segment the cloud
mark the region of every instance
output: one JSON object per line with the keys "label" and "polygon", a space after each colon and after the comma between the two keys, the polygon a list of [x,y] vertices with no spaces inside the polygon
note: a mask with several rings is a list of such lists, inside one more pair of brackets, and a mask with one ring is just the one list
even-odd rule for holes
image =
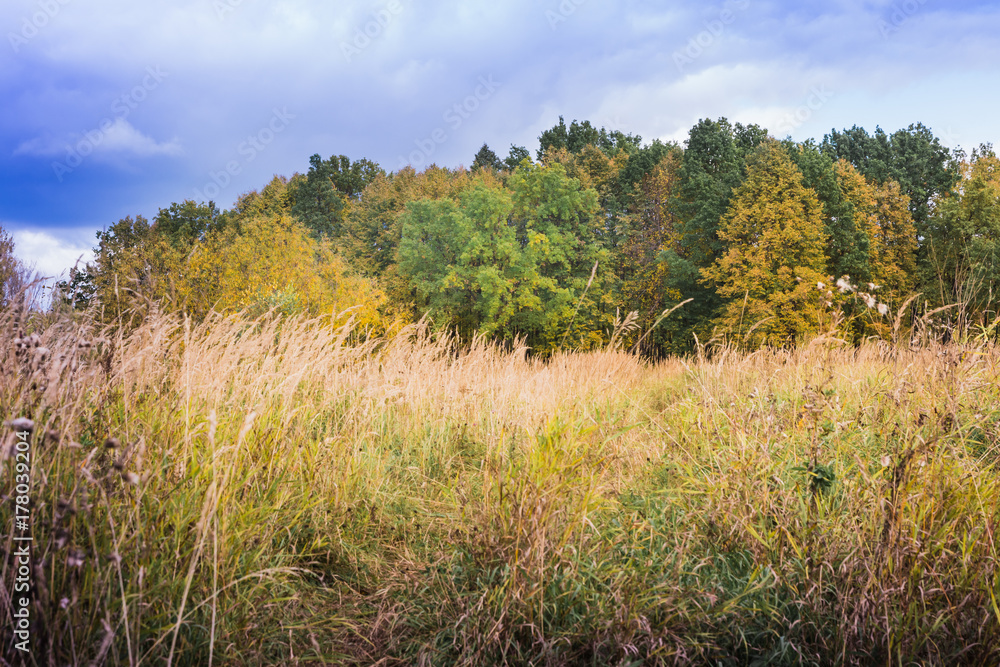
{"label": "cloud", "polygon": [[58,235],[44,231],[23,229],[10,231],[15,243],[15,254],[30,267],[34,267],[35,271],[45,278],[65,278],[69,270],[79,260],[83,263],[93,260],[93,253],[90,247],[84,245],[80,235],[73,232],[63,232]]}
{"label": "cloud", "polygon": [[113,121],[107,119],[101,123],[99,127],[81,134],[75,132],[62,141],[49,137],[39,137],[21,143],[14,151],[14,155],[26,155],[46,157],[76,153],[82,155],[113,155],[121,157],[150,157],[159,155],[178,156],[183,154],[183,150],[176,138],[168,142],[159,142],[135,128],[124,118],[118,118]]}

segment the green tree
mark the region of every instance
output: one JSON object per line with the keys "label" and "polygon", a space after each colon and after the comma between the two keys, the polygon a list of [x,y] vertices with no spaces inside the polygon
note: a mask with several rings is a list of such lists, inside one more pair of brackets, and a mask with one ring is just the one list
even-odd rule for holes
{"label": "green tree", "polygon": [[958,308],[946,315],[962,334],[973,324],[987,325],[1000,315],[1000,162],[990,145],[984,145],[976,149],[960,166],[961,181],[953,194],[940,201],[931,217],[931,240],[928,246],[929,267],[932,272],[926,284],[933,288],[931,305],[958,304]]}
{"label": "green tree", "polygon": [[530,153],[525,147],[512,144],[507,158],[505,158],[503,162],[505,167],[508,171],[515,171],[524,159],[530,159]]}
{"label": "green tree", "polygon": [[473,172],[483,169],[498,171],[503,168],[504,164],[498,157],[495,152],[490,149],[488,145],[484,143],[475,156],[471,168]]}
{"label": "green tree", "polygon": [[172,203],[167,209],[160,209],[152,224],[151,233],[168,242],[175,248],[182,250],[188,249],[196,242],[204,238],[207,233],[221,224],[221,213],[213,202],[206,203],[197,203],[191,200],[186,200],[181,203]]}
{"label": "green tree", "polygon": [[752,346],[760,344],[787,345],[817,328],[820,311],[816,285],[824,280],[825,264],[822,207],[814,192],[803,185],[801,174],[779,142],[769,141],[759,147],[748,159],[746,180],[734,191],[731,204],[718,229],[719,238],[727,243],[727,249],[711,267],[701,270],[705,281],[718,286],[718,294],[726,300],[718,324]]}
{"label": "green tree", "polygon": [[567,177],[562,165],[534,166],[519,169],[508,179],[509,191],[498,184],[480,182],[460,194],[457,201],[422,199],[408,203],[402,218],[402,236],[399,246],[399,268],[412,282],[425,308],[444,314],[465,338],[477,333],[510,341],[521,335],[536,351],[545,352],[557,347],[565,337],[575,346],[591,347],[605,338],[604,329],[608,324],[610,274],[593,275],[594,264],[606,260],[607,254],[594,241],[597,235],[597,193],[580,187],[578,180]]}
{"label": "green tree", "polygon": [[539,137],[539,147],[536,158],[541,162],[550,148],[566,150],[574,154],[589,145],[595,146],[611,157],[622,151],[631,152],[641,147],[641,136],[623,133],[619,131],[608,131],[604,128],[595,128],[588,119],[581,122],[574,120],[568,127],[565,123],[564,118],[560,115],[558,124],[543,132]]}
{"label": "green tree", "polygon": [[[186,251],[168,237],[158,234],[143,216],[129,217],[120,220],[108,228],[97,233],[98,246],[94,249],[95,259],[87,267],[87,272],[93,276],[93,300],[98,309],[98,317],[107,322],[115,322],[120,317],[142,316],[149,304],[170,297],[174,278]],[[185,238],[188,229],[180,224],[181,235],[175,238]],[[160,214],[171,220],[168,209]]]}
{"label": "green tree", "polygon": [[695,334],[703,340],[711,334],[709,324],[722,304],[713,285],[702,280],[701,270],[712,265],[725,249],[726,243],[718,234],[719,222],[727,209],[732,191],[742,180],[743,160],[736,144],[733,126],[724,118],[717,120],[702,119],[690,130],[679,171],[676,190],[678,225],[678,240],[660,252],[659,260],[664,264],[665,286],[673,298],[664,305],[670,307],[689,297],[692,301],[672,317],[672,325],[677,327],[672,344],[676,350],[690,349]]}
{"label": "green tree", "polygon": [[333,156],[325,161],[316,153],[310,159],[310,169],[306,175],[293,178],[289,188],[292,214],[305,224],[314,237],[337,239],[341,236],[343,222],[349,214],[351,204],[356,200],[367,185],[384,172],[376,163],[363,159],[353,162],[345,155]]}

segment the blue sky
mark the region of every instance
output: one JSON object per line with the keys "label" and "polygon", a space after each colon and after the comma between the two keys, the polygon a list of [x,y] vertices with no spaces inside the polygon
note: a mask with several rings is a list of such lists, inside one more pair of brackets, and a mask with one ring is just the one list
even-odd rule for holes
{"label": "blue sky", "polygon": [[0,8],[0,226],[13,233],[20,254],[47,275],[63,270],[95,244],[95,232],[127,215],[152,216],[175,200],[212,198],[225,209],[243,192],[263,186],[273,175],[307,171],[309,155],[366,157],[393,171],[406,164],[468,165],[484,140],[503,158],[512,142],[535,150],[538,135],[563,116],[652,138],[682,141],[697,119],[721,117],[763,125],[776,135],[801,140],[855,124],[892,131],[919,121],[929,126],[948,146],[967,148],[1000,139],[1000,2],[925,0],[803,2],[736,0],[715,3],[573,0],[327,2],[323,0],[4,0]]}

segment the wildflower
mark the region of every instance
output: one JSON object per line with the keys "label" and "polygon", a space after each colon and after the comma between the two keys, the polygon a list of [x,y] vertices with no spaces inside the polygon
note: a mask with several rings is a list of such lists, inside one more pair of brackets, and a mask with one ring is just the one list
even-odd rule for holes
{"label": "wildflower", "polygon": [[875,298],[869,294],[865,293],[859,294],[866,305],[869,309],[874,308],[876,304]]}
{"label": "wildflower", "polygon": [[823,282],[818,282],[817,284],[817,288],[818,290],[822,290],[826,287],[825,286]]}
{"label": "wildflower", "polygon": [[879,313],[884,316],[888,313],[889,309],[887,305],[883,303],[879,303],[877,307]]}
{"label": "wildflower", "polygon": [[837,280],[836,285],[841,293],[843,293],[855,291],[855,289],[850,283],[846,276],[843,276]]}

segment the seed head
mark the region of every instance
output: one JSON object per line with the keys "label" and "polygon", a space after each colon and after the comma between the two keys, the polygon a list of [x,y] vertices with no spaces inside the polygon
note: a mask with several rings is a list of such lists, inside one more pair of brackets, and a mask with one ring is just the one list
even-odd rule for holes
{"label": "seed head", "polygon": [[31,419],[20,417],[4,423],[14,431],[22,431],[33,432],[36,424]]}

